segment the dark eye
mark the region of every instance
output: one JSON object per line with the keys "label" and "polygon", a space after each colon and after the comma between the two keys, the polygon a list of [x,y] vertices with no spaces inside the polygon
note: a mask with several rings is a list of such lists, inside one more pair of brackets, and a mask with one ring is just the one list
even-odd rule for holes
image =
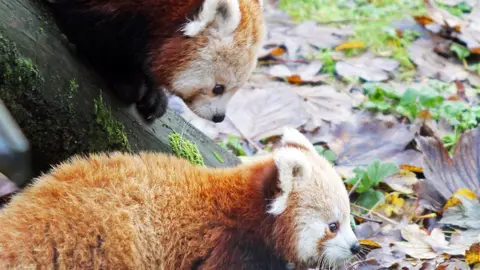
{"label": "dark eye", "polygon": [[327,226],[329,226],[329,229],[331,233],[336,233],[338,231],[339,227],[339,226],[338,222],[333,222],[335,223],[331,223]]}
{"label": "dark eye", "polygon": [[223,94],[225,90],[225,86],[224,85],[216,84],[214,88],[213,89],[213,93],[216,95],[221,95]]}

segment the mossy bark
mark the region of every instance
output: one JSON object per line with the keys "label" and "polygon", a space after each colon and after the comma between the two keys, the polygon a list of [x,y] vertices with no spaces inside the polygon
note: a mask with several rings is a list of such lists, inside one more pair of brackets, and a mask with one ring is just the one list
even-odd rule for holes
{"label": "mossy bark", "polygon": [[22,129],[32,146],[32,165],[33,175],[37,175],[48,170],[52,166],[76,154],[83,154],[102,151],[130,151],[137,152],[143,150],[173,153],[168,136],[176,130],[186,139],[195,143],[199,150],[206,166],[217,167],[225,167],[238,164],[239,160],[233,155],[227,152],[170,110],[162,118],[151,125],[144,124],[133,107],[125,108],[107,90],[101,79],[79,59],[65,37],[58,29],[47,8],[38,0],[0,0],[0,96]]}

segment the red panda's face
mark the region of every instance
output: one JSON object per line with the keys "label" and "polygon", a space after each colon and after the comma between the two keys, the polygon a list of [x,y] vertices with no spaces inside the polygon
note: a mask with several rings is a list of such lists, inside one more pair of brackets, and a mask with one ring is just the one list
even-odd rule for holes
{"label": "red panda's face", "polygon": [[216,43],[207,45],[200,54],[198,59],[192,61],[189,65],[183,72],[179,73],[172,85],[173,92],[179,94],[184,100],[187,105],[194,113],[203,118],[215,122],[222,122],[225,116],[228,103],[241,86],[245,83],[256,63],[255,55],[240,51],[240,55],[232,54],[232,51],[239,50],[236,46],[226,46]]}
{"label": "red panda's face", "polygon": [[292,128],[284,133],[283,141],[286,147],[277,151],[274,155],[279,172],[281,194],[272,203],[268,213],[276,215],[283,226],[292,228],[281,233],[289,235],[277,235],[281,239],[291,239],[292,245],[288,259],[311,268],[317,267],[321,264],[336,268],[351,259],[359,252],[360,246],[350,224],[350,202],[348,194],[342,180],[328,161],[317,153],[311,143],[300,133]]}
{"label": "red panda's face", "polygon": [[222,122],[225,116],[228,103],[236,92],[248,79],[257,62],[258,51],[263,41],[264,31],[264,24],[261,5],[257,0],[234,0],[230,1],[216,0],[205,0],[200,12],[194,20],[188,22],[182,29],[184,35],[189,37],[191,51],[183,52],[187,55],[181,59],[188,59],[178,71],[169,83],[172,92],[180,96],[194,113],[203,118],[215,122]]}

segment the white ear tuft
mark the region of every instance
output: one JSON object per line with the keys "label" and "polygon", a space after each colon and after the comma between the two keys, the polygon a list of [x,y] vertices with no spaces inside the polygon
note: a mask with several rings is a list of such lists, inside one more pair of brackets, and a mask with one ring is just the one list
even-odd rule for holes
{"label": "white ear tuft", "polygon": [[283,145],[290,144],[294,144],[305,148],[315,153],[316,153],[316,151],[312,143],[301,133],[296,129],[289,127],[284,127],[283,133],[282,142]]}
{"label": "white ear tuft", "polygon": [[303,152],[297,149],[291,148],[280,148],[274,154],[274,159],[278,169],[281,194],[276,198],[270,206],[270,209],[266,212],[275,215],[280,215],[287,207],[288,203],[288,199],[293,189],[294,185],[298,184],[310,178],[312,173],[312,166]]}
{"label": "white ear tuft", "polygon": [[217,18],[218,20],[217,30],[225,35],[229,35],[237,28],[240,23],[241,17],[242,16],[239,5],[238,0],[204,0],[203,5],[198,15],[194,20],[187,23],[181,30],[187,36],[191,37],[195,36],[205,29],[208,25]]}

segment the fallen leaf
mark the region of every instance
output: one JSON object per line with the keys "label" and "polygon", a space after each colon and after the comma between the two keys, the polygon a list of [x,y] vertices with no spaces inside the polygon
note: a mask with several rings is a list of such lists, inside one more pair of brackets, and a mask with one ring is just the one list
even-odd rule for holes
{"label": "fallen leaf", "polygon": [[285,65],[281,64],[283,65],[275,65],[271,67],[268,73],[272,76],[274,77],[283,78],[288,77],[293,75],[292,71]]}
{"label": "fallen leaf", "polygon": [[335,47],[335,50],[339,51],[342,50],[352,49],[365,48],[365,44],[364,42],[354,41],[349,41],[351,42],[346,42],[339,45]]}
{"label": "fallen leaf", "polygon": [[289,85],[282,83],[270,82],[265,84],[263,89],[254,89],[252,90],[243,88],[237,92],[231,100],[227,111],[226,120],[216,126],[221,134],[231,134],[257,141],[271,136],[280,135],[284,126],[289,126],[297,128],[306,123],[310,116],[304,108],[304,103],[290,87]]}
{"label": "fallen leaf", "polygon": [[479,178],[478,180],[480,160],[479,154],[480,148],[480,128],[465,131],[460,137],[455,147],[452,159],[443,145],[442,140],[438,138],[428,126],[422,126],[416,140],[423,156],[423,167],[425,179],[418,187],[418,194],[419,202],[425,207],[435,211],[441,212],[443,206],[452,195],[458,190],[462,188],[468,188],[478,194],[480,187]]}
{"label": "fallen leaf", "polygon": [[478,263],[480,263],[480,243],[474,243],[466,252],[465,257],[466,263],[470,265]]}
{"label": "fallen leaf", "polygon": [[356,226],[355,229],[355,235],[359,238],[368,239],[377,234],[380,232],[380,224],[379,224],[375,222],[367,221]]}
{"label": "fallen leaf", "polygon": [[283,55],[286,51],[286,49],[282,47],[274,47],[276,48],[272,49],[270,53],[274,56],[278,57],[279,56]]}
{"label": "fallen leaf", "polygon": [[410,58],[416,65],[418,73],[422,76],[438,79],[449,83],[457,80],[462,81],[469,78],[469,73],[465,70],[461,64],[451,61],[432,52],[435,45],[434,41],[425,39],[417,39],[408,46],[408,51]]}
{"label": "fallen leaf", "polygon": [[272,66],[268,71],[268,74],[273,77],[278,79],[285,80],[292,84],[316,84],[322,81],[322,76],[316,76],[322,68],[323,64],[321,61],[313,61],[308,64],[299,65],[294,71],[286,65],[282,64]]}
{"label": "fallen leaf", "polygon": [[389,72],[396,70],[399,66],[399,62],[395,60],[384,57],[376,57],[373,53],[369,52],[359,57],[353,58],[349,58],[343,61],[336,62],[336,72],[341,76],[347,78],[361,78],[367,81],[378,82],[385,81],[389,79]]}
{"label": "fallen leaf", "polygon": [[451,207],[460,204],[461,202],[457,197],[456,195],[462,195],[469,199],[477,199],[477,197],[475,193],[469,189],[467,188],[461,188],[452,195],[448,200],[445,205],[443,209],[446,210]]}
{"label": "fallen leaf", "polygon": [[429,243],[425,242],[425,239],[429,237],[427,233],[419,228],[417,224],[412,224],[401,230],[402,237],[407,241],[398,242],[394,242],[400,251],[404,252],[410,256],[417,259],[433,259],[439,255],[434,251]]}
{"label": "fallen leaf", "polygon": [[359,241],[360,245],[367,247],[369,249],[374,250],[372,249],[377,249],[381,248],[381,245],[380,245],[374,241],[366,239],[362,239],[360,240]]}
{"label": "fallen leaf", "polygon": [[423,172],[423,169],[419,167],[416,167],[411,165],[405,164],[401,164],[400,167],[402,169],[410,171],[410,172],[421,173]]}
{"label": "fallen leaf", "polygon": [[439,257],[443,254],[456,255],[463,255],[468,246],[454,244],[450,244],[445,238],[443,231],[439,228],[434,228],[429,235],[425,230],[420,228],[417,224],[410,224],[401,230],[402,236],[406,241],[399,242],[395,242],[395,246],[397,246],[400,251],[404,252],[410,256],[417,259],[431,259]]}
{"label": "fallen leaf", "polygon": [[[305,21],[297,26],[288,33],[292,36],[302,37],[311,45],[317,48],[332,48],[337,46],[345,42],[353,33],[353,26],[338,27],[319,25],[313,21]],[[290,38],[288,35],[286,38]]]}
{"label": "fallen leaf", "polygon": [[377,159],[383,162],[390,162],[398,165],[407,163],[419,167],[421,164],[421,153],[413,149],[406,148],[413,140],[418,127],[399,123],[395,118],[382,118],[372,119],[372,115],[368,113],[363,114],[357,114],[351,121],[342,123],[331,130],[328,135],[314,136],[311,139],[313,143],[319,142],[323,142],[327,143],[330,149],[337,155],[336,164],[336,169],[341,170],[345,173],[358,166],[367,166]]}
{"label": "fallen leaf", "polygon": [[333,86],[326,85],[311,87],[305,86],[292,88],[298,94],[298,98],[303,101],[304,108],[310,116],[308,122],[305,124],[310,128],[312,128],[320,126],[322,121],[327,121],[336,124],[352,121],[353,117],[352,106],[353,108],[353,99],[348,95],[346,93],[337,91]]}
{"label": "fallen leaf", "polygon": [[458,226],[463,228],[476,229],[480,230],[480,203],[477,198],[471,199],[461,194],[458,193],[453,196],[461,202],[461,203],[457,205],[449,207],[445,212],[442,218],[439,222],[440,223]]}
{"label": "fallen leaf", "polygon": [[392,176],[390,176],[384,179],[384,181],[389,187],[395,191],[405,194],[412,194],[414,193],[413,186],[419,183],[419,181],[414,172],[408,171],[404,169],[401,169],[399,173]]}
{"label": "fallen leaf", "polygon": [[393,195],[386,197],[384,206],[379,207],[379,209],[383,210],[386,216],[390,217],[394,214],[399,216],[404,213],[404,211],[403,213],[405,203],[405,199],[401,198],[398,193],[393,194]]}

